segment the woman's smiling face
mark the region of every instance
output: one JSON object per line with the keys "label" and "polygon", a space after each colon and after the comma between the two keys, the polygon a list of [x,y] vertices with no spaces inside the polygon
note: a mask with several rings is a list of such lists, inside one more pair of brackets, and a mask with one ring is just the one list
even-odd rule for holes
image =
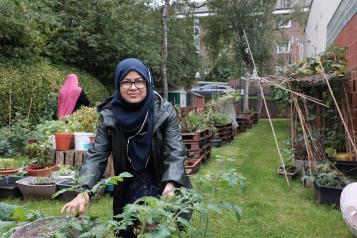
{"label": "woman's smiling face", "polygon": [[120,93],[121,95],[127,102],[135,104],[135,103],[139,103],[144,100],[147,95],[147,84],[146,82],[140,74],[135,71],[130,71],[120,82]]}

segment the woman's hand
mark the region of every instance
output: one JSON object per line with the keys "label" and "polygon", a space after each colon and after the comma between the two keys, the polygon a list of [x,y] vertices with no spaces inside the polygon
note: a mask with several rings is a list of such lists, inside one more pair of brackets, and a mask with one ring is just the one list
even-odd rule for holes
{"label": "woman's hand", "polygon": [[89,206],[90,199],[88,193],[84,192],[83,193],[79,193],[73,200],[66,204],[65,204],[61,210],[61,214],[62,213],[65,211],[68,213],[73,213],[77,215],[83,215],[87,206],[88,204]]}
{"label": "woman's hand", "polygon": [[165,186],[164,190],[162,194],[165,197],[170,198],[174,196],[175,195],[174,192],[175,185],[172,183],[168,182]]}

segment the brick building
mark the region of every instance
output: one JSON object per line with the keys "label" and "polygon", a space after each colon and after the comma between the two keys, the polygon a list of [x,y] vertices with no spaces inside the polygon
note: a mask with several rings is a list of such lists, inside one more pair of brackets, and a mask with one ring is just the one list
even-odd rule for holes
{"label": "brick building", "polygon": [[350,91],[351,89],[351,104],[353,127],[356,136],[357,130],[357,0],[342,0],[332,17],[327,26],[327,46],[335,43],[343,47],[348,47],[347,54],[347,60],[348,67],[351,72]]}
{"label": "brick building", "polygon": [[273,14],[277,16],[279,20],[282,19],[278,25],[275,31],[275,36],[277,41],[276,45],[276,49],[277,50],[273,49],[273,55],[276,61],[275,64],[278,67],[283,66],[297,62],[303,58],[304,50],[304,27],[300,25],[298,21],[290,16],[294,10],[292,7],[301,7],[302,11],[308,11],[312,0],[296,0],[292,1],[282,0],[277,0],[277,2]]}

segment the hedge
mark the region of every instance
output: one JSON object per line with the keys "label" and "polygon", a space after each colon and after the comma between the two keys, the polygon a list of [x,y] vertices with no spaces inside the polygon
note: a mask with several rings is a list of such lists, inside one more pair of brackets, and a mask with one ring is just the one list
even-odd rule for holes
{"label": "hedge", "polygon": [[0,106],[1,110],[0,117],[0,127],[8,125],[9,121],[10,97],[11,94],[11,113],[12,120],[22,116],[27,117],[31,103],[30,118],[30,123],[35,124],[39,121],[45,119],[51,119],[55,114],[57,106],[57,98],[59,90],[65,79],[67,74],[74,73],[78,76],[80,84],[84,90],[93,105],[101,101],[109,95],[107,90],[97,79],[85,72],[74,68],[62,65],[56,65],[45,59],[29,59],[25,60],[0,58]]}

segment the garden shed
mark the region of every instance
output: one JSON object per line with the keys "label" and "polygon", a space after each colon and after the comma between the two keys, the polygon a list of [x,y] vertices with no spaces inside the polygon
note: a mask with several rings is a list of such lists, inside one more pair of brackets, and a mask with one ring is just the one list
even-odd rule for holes
{"label": "garden shed", "polygon": [[201,95],[195,92],[188,92],[187,97],[187,106],[190,106],[194,108],[204,108],[205,106],[205,100],[204,96]]}
{"label": "garden shed", "polygon": [[169,101],[174,105],[181,107],[186,107],[187,105],[187,92],[183,89],[179,89],[181,90],[171,91],[168,94],[168,101]]}

